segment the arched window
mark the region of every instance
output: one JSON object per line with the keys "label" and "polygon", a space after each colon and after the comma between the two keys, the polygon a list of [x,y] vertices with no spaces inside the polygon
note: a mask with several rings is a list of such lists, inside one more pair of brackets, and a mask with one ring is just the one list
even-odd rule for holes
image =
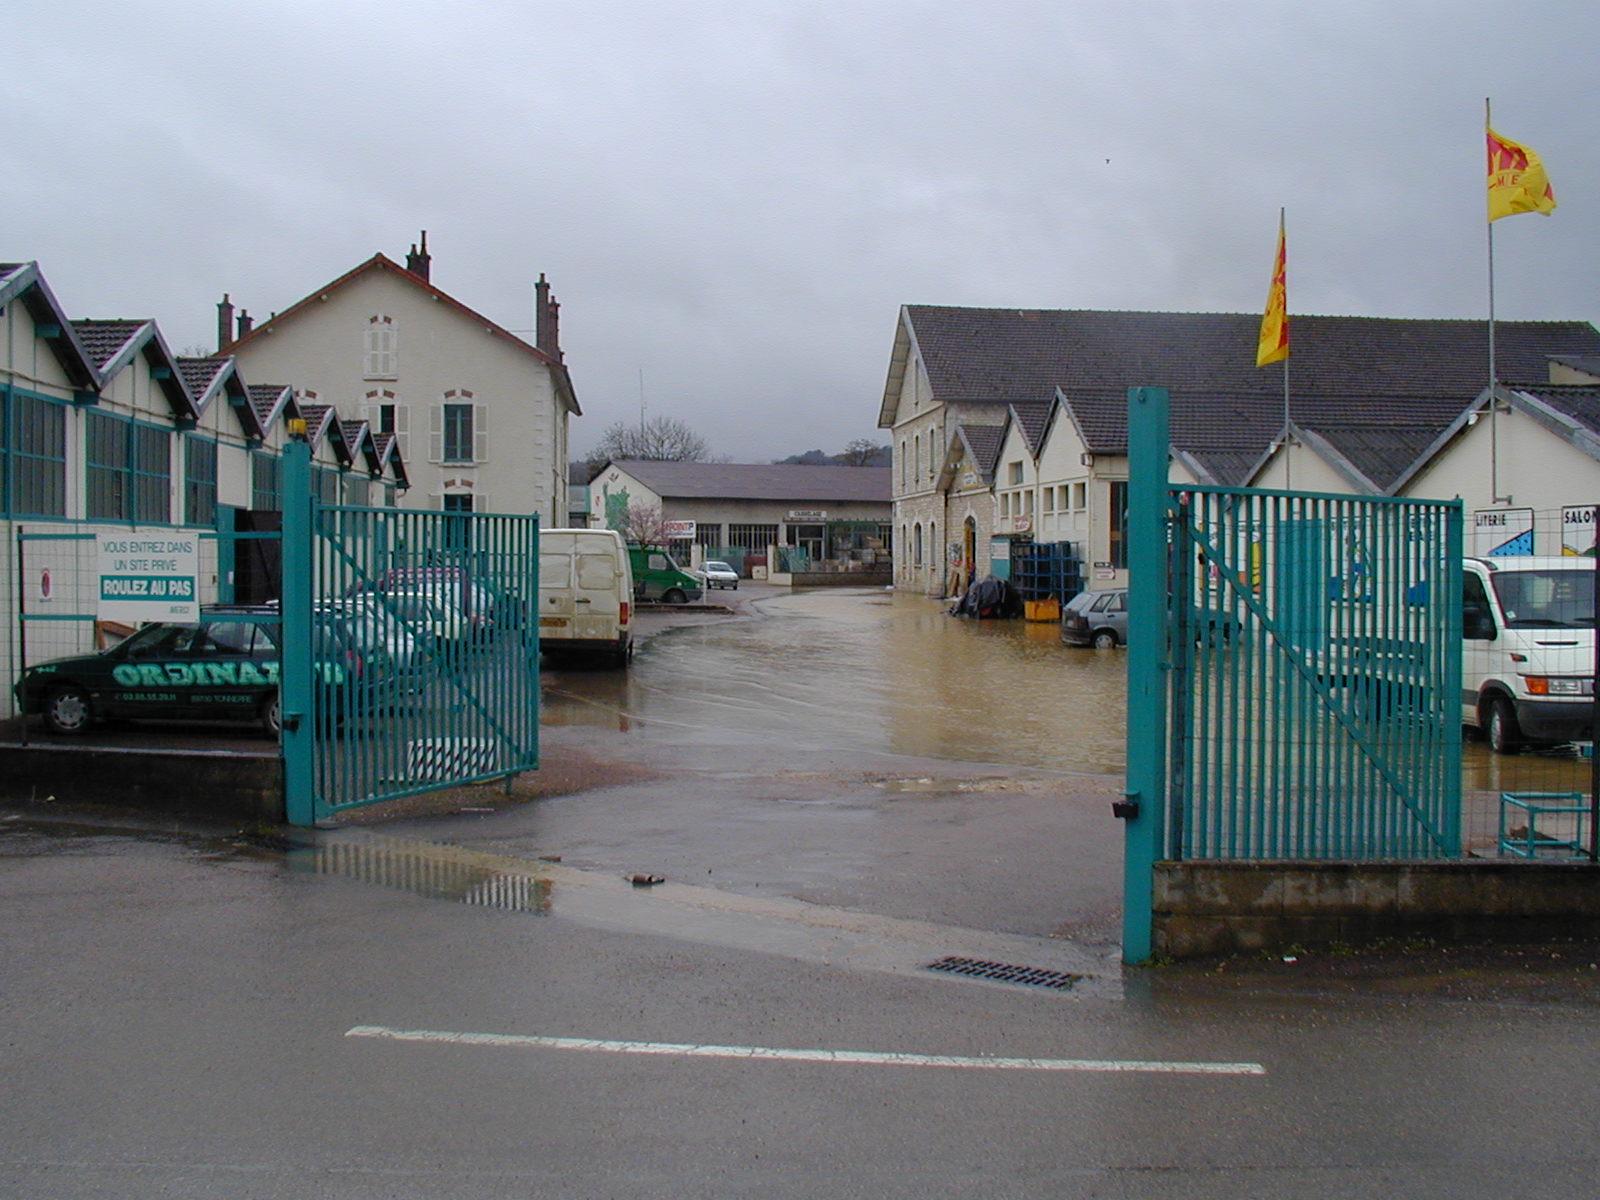
{"label": "arched window", "polygon": [[922,465],[921,444],[920,433],[914,437],[914,466],[913,477],[920,487],[922,472]]}
{"label": "arched window", "polygon": [[910,545],[909,526],[903,523],[899,543],[899,552],[896,556],[896,561],[902,574],[907,570],[906,554]]}
{"label": "arched window", "polygon": [[923,564],[923,530],[920,522],[914,526],[913,541],[913,566],[920,569]]}

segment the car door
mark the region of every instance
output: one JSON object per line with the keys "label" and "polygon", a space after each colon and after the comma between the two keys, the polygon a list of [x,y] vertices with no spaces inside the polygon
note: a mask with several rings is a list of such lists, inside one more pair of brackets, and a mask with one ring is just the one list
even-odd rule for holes
{"label": "car door", "polygon": [[192,665],[192,704],[194,715],[202,719],[229,720],[249,720],[277,687],[279,666],[277,648],[266,625],[240,620],[210,622],[205,627],[206,639]]}
{"label": "car door", "polygon": [[1119,591],[1112,594],[1105,610],[1106,623],[1113,629],[1121,643],[1127,644],[1128,620],[1126,608],[1126,591]]}
{"label": "car door", "polygon": [[166,668],[172,660],[180,637],[186,647],[198,627],[162,624],[140,630],[116,651],[111,672],[112,682],[99,703],[100,711],[109,716],[142,717],[167,717],[178,715],[178,696]]}

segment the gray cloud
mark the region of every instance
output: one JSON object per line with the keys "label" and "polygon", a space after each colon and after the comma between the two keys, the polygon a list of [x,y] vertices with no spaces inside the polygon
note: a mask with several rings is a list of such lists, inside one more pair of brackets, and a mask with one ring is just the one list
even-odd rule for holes
{"label": "gray cloud", "polygon": [[641,368],[651,409],[691,421],[724,453],[753,460],[872,434],[897,305],[905,301],[1055,307],[1256,310],[1264,300],[1278,206],[1289,209],[1291,311],[1478,317],[1485,311],[1481,103],[1494,94],[1498,127],[1542,153],[1562,204],[1555,216],[1498,222],[1499,311],[1509,318],[1593,318],[1600,173],[1592,63],[1600,16],[1590,4],[774,4],[279,4],[268,10],[193,4],[30,7],[7,15],[10,68],[0,86],[11,123],[0,153],[0,255],[39,258],[61,298],[78,315],[156,315],[174,345],[208,343],[223,289],[262,318],[381,249],[395,256],[426,226],[440,285],[514,329],[532,326],[531,280],[545,270],[563,303],[563,339],[587,413],[574,432],[582,448],[611,420],[636,414]]}

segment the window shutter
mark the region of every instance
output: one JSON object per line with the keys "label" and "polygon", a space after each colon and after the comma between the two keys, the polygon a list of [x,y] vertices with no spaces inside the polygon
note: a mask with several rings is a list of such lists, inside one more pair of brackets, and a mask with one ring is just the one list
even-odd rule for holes
{"label": "window shutter", "polygon": [[473,506],[473,511],[480,513],[485,513],[491,511],[489,507],[487,494],[480,492],[474,495]]}
{"label": "window shutter", "polygon": [[394,407],[395,421],[395,434],[401,457],[406,462],[410,462],[409,437],[409,406],[397,403]]}
{"label": "window shutter", "polygon": [[430,448],[429,461],[433,463],[440,463],[443,458],[443,405],[436,403],[430,406]]}
{"label": "window shutter", "polygon": [[476,404],[473,411],[474,423],[473,427],[474,439],[474,461],[480,463],[486,461],[487,455],[487,417],[488,405]]}
{"label": "window shutter", "polygon": [[378,326],[369,324],[364,334],[364,360],[363,373],[365,377],[372,377],[378,375],[378,356],[377,352],[378,332]]}
{"label": "window shutter", "polygon": [[397,331],[391,322],[381,327],[379,334],[379,371],[386,376],[397,375]]}

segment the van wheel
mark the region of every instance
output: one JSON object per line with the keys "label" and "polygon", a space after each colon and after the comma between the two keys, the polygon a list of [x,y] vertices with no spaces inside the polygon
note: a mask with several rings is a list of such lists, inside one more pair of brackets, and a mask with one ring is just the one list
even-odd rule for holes
{"label": "van wheel", "polygon": [[1114,648],[1119,644],[1116,634],[1107,628],[1096,632],[1093,637],[1092,646],[1096,649],[1109,649]]}
{"label": "van wheel", "polygon": [[1500,754],[1513,754],[1520,748],[1521,739],[1514,712],[1509,701],[1501,696],[1494,696],[1487,702],[1483,719],[1487,741],[1494,752]]}
{"label": "van wheel", "polygon": [[685,594],[681,589],[673,588],[664,593],[662,599],[664,603],[671,604],[683,604],[687,602],[687,598]]}

